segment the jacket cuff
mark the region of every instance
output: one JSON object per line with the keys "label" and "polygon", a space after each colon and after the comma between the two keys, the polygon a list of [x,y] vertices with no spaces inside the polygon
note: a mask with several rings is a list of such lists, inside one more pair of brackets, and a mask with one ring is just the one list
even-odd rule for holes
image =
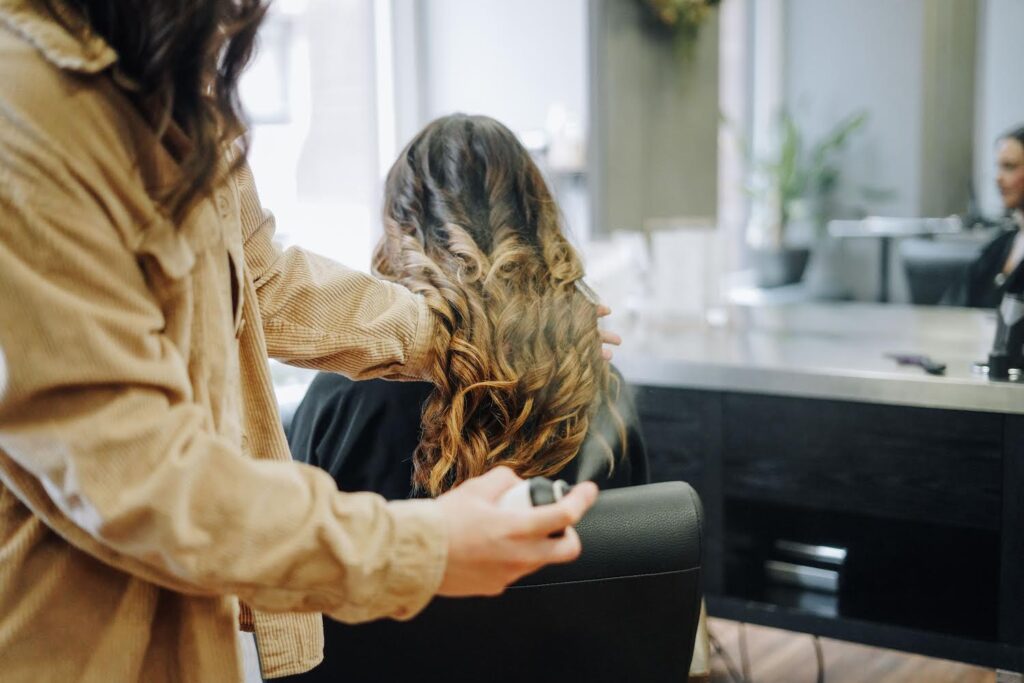
{"label": "jacket cuff", "polygon": [[447,565],[448,540],[447,527],[438,504],[432,500],[409,500],[388,502],[388,510],[394,521],[395,537],[390,549],[389,567],[380,596],[384,613],[397,620],[409,620],[424,609],[438,591]]}
{"label": "jacket cuff", "polygon": [[436,333],[437,319],[428,306],[423,296],[417,295],[415,299],[417,307],[417,322],[406,366],[402,371],[402,376],[411,378],[429,381],[431,380],[431,364],[434,357],[433,341]]}
{"label": "jacket cuff", "polygon": [[321,614],[317,613],[268,613],[257,610],[252,610],[255,634],[262,676],[267,679],[299,674],[309,671],[324,660],[324,638]]}

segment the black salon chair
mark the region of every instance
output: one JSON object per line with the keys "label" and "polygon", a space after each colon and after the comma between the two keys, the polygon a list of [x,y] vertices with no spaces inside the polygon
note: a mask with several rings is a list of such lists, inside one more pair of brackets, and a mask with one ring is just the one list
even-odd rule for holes
{"label": "black salon chair", "polygon": [[979,231],[977,235],[973,233],[942,239],[913,238],[904,240],[899,244],[899,252],[907,279],[911,303],[918,305],[938,305],[949,288],[962,279],[971,263],[976,259],[988,237],[987,233]]}
{"label": "black salon chair", "polygon": [[351,627],[325,618],[325,633],[328,646],[325,662],[300,680],[394,683],[420,681],[474,682],[616,682],[629,681],[682,683],[687,680],[701,603],[702,510],[693,488],[682,482],[667,482],[602,492],[597,503],[578,526],[584,552],[574,564],[548,567],[512,586],[500,597],[473,599],[436,599],[419,615],[408,623],[384,620]]}

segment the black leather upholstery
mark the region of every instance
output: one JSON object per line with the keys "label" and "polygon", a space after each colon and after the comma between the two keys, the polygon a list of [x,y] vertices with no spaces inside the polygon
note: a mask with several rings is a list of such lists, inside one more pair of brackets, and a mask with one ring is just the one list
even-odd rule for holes
{"label": "black leather upholstery", "polygon": [[380,621],[353,627],[325,619],[328,648],[325,664],[298,680],[402,682],[407,681],[560,681],[640,681],[647,683],[686,681],[699,617],[702,540],[702,510],[696,493],[680,481],[606,491],[578,527],[584,551],[574,564],[549,567],[521,581],[496,599],[437,599],[412,622]]}
{"label": "black leather upholstery", "polygon": [[919,305],[935,305],[940,303],[944,294],[964,276],[969,266],[977,257],[984,243],[967,238],[939,240],[935,239],[913,238],[904,240],[899,244],[900,255],[908,281],[911,303]]}

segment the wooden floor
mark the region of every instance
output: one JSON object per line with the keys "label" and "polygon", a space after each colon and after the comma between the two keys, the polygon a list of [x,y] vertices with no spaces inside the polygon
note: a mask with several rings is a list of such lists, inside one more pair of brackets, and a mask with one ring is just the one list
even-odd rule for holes
{"label": "wooden floor", "polygon": [[[825,664],[825,683],[995,683],[995,671],[952,662],[822,638],[821,642]],[[816,656],[811,636],[758,626],[745,625],[752,683],[815,683],[817,674]],[[736,670],[740,670],[739,624],[712,618],[709,622],[710,631],[722,645]],[[722,657],[712,652],[712,683],[733,683]]]}

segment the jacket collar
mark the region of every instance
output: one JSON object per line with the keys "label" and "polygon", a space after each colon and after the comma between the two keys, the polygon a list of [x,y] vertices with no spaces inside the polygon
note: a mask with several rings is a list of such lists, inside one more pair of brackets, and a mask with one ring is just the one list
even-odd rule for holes
{"label": "jacket collar", "polygon": [[60,19],[54,18],[38,0],[0,0],[0,23],[33,45],[45,59],[61,69],[88,74],[98,73],[109,67],[117,61],[117,54],[102,38],[91,31],[79,13],[62,0],[57,0],[53,4]]}

